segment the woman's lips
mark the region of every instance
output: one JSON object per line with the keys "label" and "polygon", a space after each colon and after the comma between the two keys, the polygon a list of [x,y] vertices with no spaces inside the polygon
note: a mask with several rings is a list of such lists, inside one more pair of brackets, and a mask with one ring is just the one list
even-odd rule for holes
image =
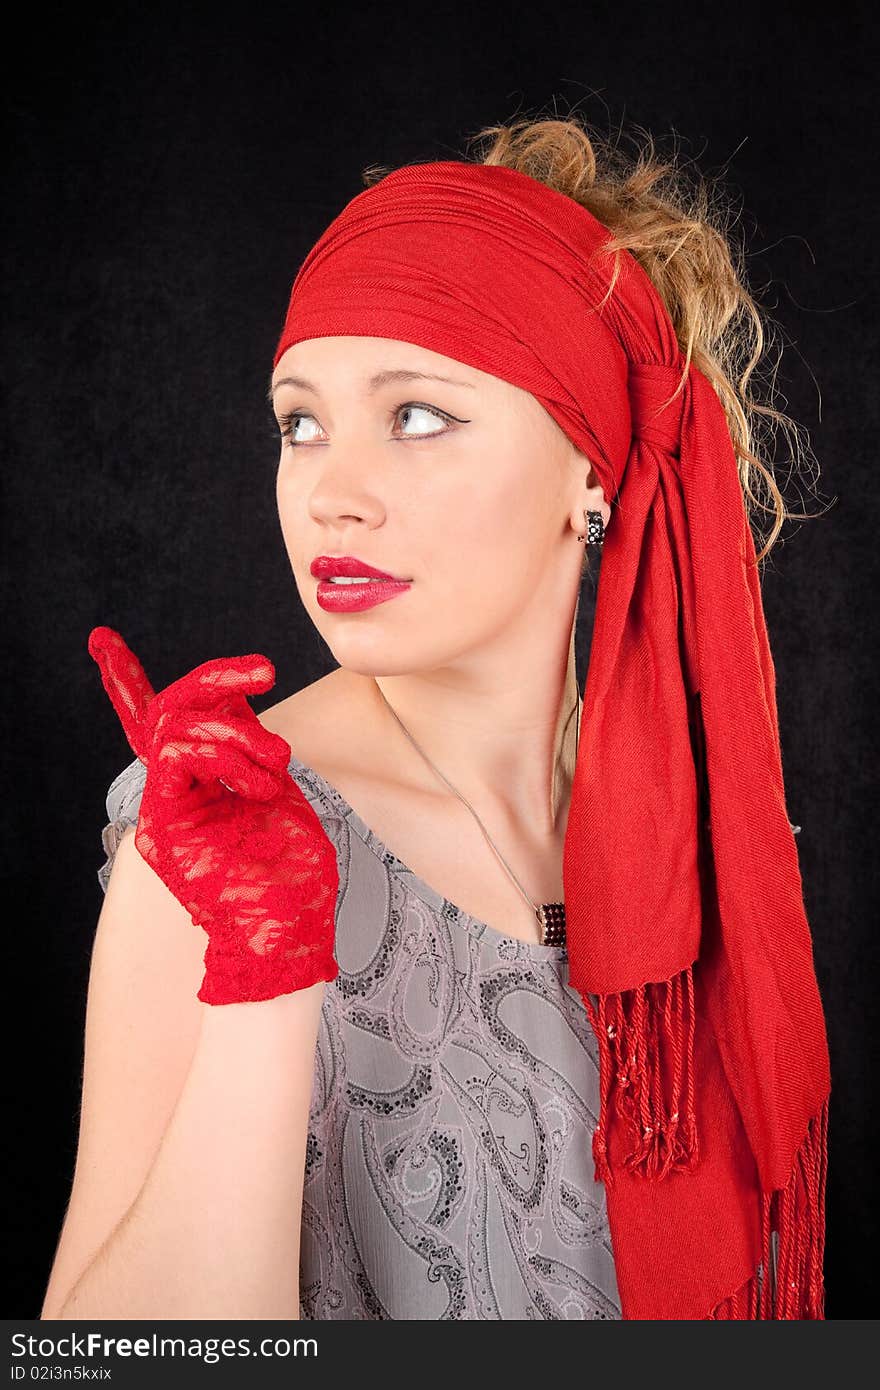
{"label": "woman's lips", "polygon": [[362,611],[383,603],[411,588],[411,582],[392,580],[379,580],[370,582],[337,584],[329,580],[319,580],[316,593],[317,601],[321,608],[328,612],[345,613]]}

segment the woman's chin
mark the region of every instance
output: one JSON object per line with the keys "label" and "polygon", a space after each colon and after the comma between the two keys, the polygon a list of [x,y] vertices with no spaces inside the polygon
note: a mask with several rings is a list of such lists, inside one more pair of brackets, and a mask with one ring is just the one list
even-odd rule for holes
{"label": "woman's chin", "polygon": [[352,674],[370,678],[412,673],[413,664],[407,657],[406,646],[397,640],[392,651],[389,643],[375,643],[368,649],[365,644],[340,640],[330,641],[325,637],[326,643],[339,666]]}

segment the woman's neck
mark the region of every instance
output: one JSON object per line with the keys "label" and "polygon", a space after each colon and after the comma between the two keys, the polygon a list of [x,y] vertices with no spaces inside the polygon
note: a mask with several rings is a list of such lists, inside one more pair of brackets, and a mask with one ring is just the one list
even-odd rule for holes
{"label": "woman's neck", "polygon": [[[524,676],[514,685],[492,689],[462,687],[431,675],[362,677],[368,715],[389,763],[398,777],[433,790],[444,785],[431,765],[465,798],[498,823],[506,820],[514,830],[526,826],[532,835],[554,837],[565,832],[577,746],[579,707],[576,684]],[[418,747],[414,747],[398,723],[399,719]]]}

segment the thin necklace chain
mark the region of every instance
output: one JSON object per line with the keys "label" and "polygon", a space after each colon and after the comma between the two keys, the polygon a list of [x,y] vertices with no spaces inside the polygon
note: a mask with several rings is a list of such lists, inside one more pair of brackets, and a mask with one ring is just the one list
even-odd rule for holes
{"label": "thin necklace chain", "polygon": [[496,845],[476,811],[469,802],[436,766],[415,740],[385,697],[377,682],[377,688],[387,707],[412,745],[451,791],[468,809],[478,824],[487,842],[529,906],[542,928],[544,924],[540,906],[531,899]]}

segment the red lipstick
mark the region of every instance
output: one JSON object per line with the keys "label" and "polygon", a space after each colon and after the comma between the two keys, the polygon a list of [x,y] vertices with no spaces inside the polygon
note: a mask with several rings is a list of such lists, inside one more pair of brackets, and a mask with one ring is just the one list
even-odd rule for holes
{"label": "red lipstick", "polygon": [[[339,613],[359,612],[383,603],[404,592],[411,586],[411,580],[388,574],[355,557],[349,556],[324,556],[317,557],[311,564],[310,573],[319,580],[316,595],[318,603],[325,611]],[[334,582],[335,577],[345,582]],[[360,579],[365,582],[351,582]]]}

